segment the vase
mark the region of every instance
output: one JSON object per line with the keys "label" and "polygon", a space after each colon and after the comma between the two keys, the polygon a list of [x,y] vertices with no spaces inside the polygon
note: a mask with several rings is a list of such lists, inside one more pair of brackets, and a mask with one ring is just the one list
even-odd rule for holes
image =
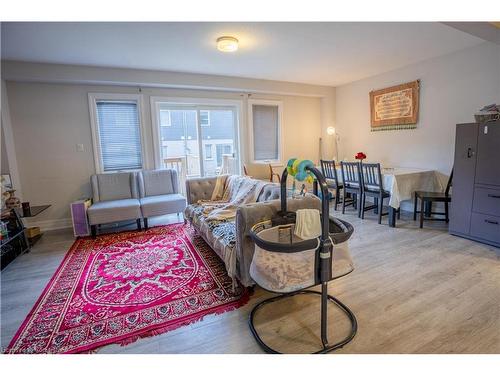
{"label": "vase", "polygon": [[16,208],[21,206],[21,202],[19,198],[18,198],[14,195],[15,191],[16,190],[10,190],[6,192],[10,195],[9,196],[5,201],[5,205],[7,209],[11,209]]}

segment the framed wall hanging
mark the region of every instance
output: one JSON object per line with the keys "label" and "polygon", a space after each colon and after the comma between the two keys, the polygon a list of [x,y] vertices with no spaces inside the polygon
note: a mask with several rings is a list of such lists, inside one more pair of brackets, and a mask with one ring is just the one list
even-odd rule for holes
{"label": "framed wall hanging", "polygon": [[410,82],[370,92],[371,127],[371,131],[388,130],[412,129],[417,127],[419,107],[419,97],[420,79]]}

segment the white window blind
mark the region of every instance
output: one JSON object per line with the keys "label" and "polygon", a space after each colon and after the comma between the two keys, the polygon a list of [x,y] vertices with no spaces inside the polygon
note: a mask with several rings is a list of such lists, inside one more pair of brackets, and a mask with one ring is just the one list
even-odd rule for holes
{"label": "white window blind", "polygon": [[96,108],[101,160],[104,172],[126,170],[141,169],[143,165],[140,125],[137,102],[133,101],[96,101]]}
{"label": "white window blind", "polygon": [[279,107],[274,105],[270,105],[252,104],[253,130],[254,161],[274,160],[278,160],[280,156],[279,153]]}

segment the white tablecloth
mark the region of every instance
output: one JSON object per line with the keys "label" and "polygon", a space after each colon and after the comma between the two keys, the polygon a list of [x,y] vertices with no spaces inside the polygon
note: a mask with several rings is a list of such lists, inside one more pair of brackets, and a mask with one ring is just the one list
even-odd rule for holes
{"label": "white tablecloth", "polygon": [[418,190],[434,192],[440,192],[444,191],[444,187],[439,179],[436,171],[432,170],[426,170],[411,168],[382,168],[383,180],[383,185],[384,189],[390,192],[391,196],[389,201],[389,205],[394,208],[399,208],[402,201],[413,199],[414,192]]}
{"label": "white tablecloth", "polygon": [[[397,168],[382,168],[383,188],[391,193],[389,204],[392,207],[398,209],[400,206],[402,201],[413,199],[414,192],[418,190],[434,192],[440,192],[444,191],[444,187],[438,176],[437,172],[433,170],[428,170],[412,168],[395,167]],[[338,175],[339,181],[342,181],[342,175],[340,170],[338,170]]]}

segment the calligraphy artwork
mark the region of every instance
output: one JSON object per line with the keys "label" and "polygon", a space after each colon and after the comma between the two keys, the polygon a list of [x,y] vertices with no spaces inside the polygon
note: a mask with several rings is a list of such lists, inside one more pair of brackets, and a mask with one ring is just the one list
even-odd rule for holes
{"label": "calligraphy artwork", "polygon": [[420,81],[416,80],[411,82],[378,90],[370,92],[371,126],[372,131],[385,130],[412,129],[417,127],[419,107],[419,91]]}

